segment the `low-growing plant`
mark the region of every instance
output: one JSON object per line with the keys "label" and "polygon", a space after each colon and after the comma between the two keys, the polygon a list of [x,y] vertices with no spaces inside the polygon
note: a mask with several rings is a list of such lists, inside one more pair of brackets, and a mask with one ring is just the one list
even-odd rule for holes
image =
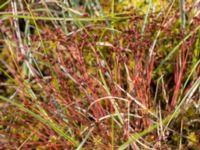
{"label": "low-growing plant", "polygon": [[0,141],[2,149],[121,149],[182,149],[184,145],[189,148],[199,147],[199,110],[200,64],[199,42],[200,34],[200,15],[194,11],[195,5],[191,3],[184,4],[184,0],[180,0],[179,7],[173,0],[164,11],[152,11],[153,1],[149,1],[146,13],[132,7],[123,10],[120,2],[111,1],[111,6],[104,8],[105,1],[67,1],[63,2],[57,1],[33,1],[35,2],[13,0],[2,3],[2,8],[6,6],[5,10],[0,13],[1,35],[3,49],[0,55],[1,86],[0,90],[1,108]]}

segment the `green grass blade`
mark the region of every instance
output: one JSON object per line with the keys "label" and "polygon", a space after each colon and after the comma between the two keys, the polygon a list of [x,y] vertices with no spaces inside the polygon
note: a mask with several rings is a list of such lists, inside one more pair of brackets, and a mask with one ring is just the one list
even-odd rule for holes
{"label": "green grass blade", "polygon": [[180,41],[171,51],[165,58],[165,59],[160,62],[160,64],[155,71],[156,73],[157,71],[158,70],[169,60],[180,47],[184,41],[186,41],[188,39],[195,33],[200,29],[200,24],[196,29],[188,34],[184,39],[185,40]]}
{"label": "green grass blade", "polygon": [[7,1],[0,5],[0,10],[4,8],[5,6],[11,2],[11,0],[7,0]]}
{"label": "green grass blade", "polygon": [[143,24],[141,33],[143,36],[143,34],[145,30],[146,25],[148,21],[148,17],[150,12],[151,6],[152,8],[152,0],[149,0],[149,3],[147,13],[145,15]]}
{"label": "green grass blade", "polygon": [[[173,113],[167,116],[162,122],[163,125],[166,125],[165,129],[166,129],[172,120],[174,118],[178,115],[180,111],[179,111],[181,107],[187,99],[189,96],[193,95],[196,90],[197,90],[200,85],[200,76],[196,81],[191,88],[184,97],[181,102],[176,108]],[[158,123],[156,124],[151,126],[143,131],[139,133],[134,133],[136,134],[131,135],[127,142],[126,142],[119,147],[118,150],[122,150],[126,149],[129,145],[130,144],[135,141],[142,137],[143,136],[151,132],[156,129],[160,126],[160,123]]]}
{"label": "green grass blade", "polygon": [[41,122],[48,126],[61,136],[63,137],[71,143],[76,147],[77,147],[79,142],[69,135],[68,135],[61,130],[61,126],[60,128],[58,125],[43,118],[41,116],[26,108],[21,104],[18,103],[13,100],[11,100],[3,96],[0,96],[0,99],[11,104],[15,106],[21,110],[27,113]]}
{"label": "green grass blade", "polygon": [[180,6],[179,5],[180,9],[181,17],[182,28],[185,29],[186,23],[186,18],[184,8],[185,10],[185,0],[180,0],[179,4]]}

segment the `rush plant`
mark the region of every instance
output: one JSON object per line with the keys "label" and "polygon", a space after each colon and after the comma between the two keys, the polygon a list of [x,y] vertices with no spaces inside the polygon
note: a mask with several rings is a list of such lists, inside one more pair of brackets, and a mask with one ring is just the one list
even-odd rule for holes
{"label": "rush plant", "polygon": [[[199,114],[200,102],[199,98],[200,76],[200,46],[199,42],[200,34],[200,18],[199,13],[195,11],[196,4],[182,0],[178,4],[174,0],[165,7],[151,0],[146,4],[142,3],[132,7],[127,3],[113,0],[109,3],[102,1],[81,0],[67,1],[31,1],[9,0],[0,5],[1,42],[2,48],[0,56],[0,109],[0,148],[5,149],[103,149],[166,149],[170,148],[175,149],[186,147],[199,147]],[[154,10],[155,5],[159,10]]]}

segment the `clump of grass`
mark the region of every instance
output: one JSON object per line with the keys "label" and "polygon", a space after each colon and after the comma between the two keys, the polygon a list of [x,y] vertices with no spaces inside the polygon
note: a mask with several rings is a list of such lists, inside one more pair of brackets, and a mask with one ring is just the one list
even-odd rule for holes
{"label": "clump of grass", "polygon": [[[149,2],[147,14],[142,14],[132,7],[128,12],[116,13],[119,4],[112,0],[110,9],[111,15],[107,14],[99,1],[91,1],[57,2],[36,2],[32,3],[11,1],[5,2],[2,6],[8,5],[1,18],[3,48],[0,59],[3,78],[1,84],[5,92],[0,97],[1,101],[1,132],[0,136],[2,148],[35,149],[137,149],[180,148],[184,145],[190,147],[198,145],[198,122],[189,117],[198,117],[198,112],[191,111],[191,108],[199,109],[199,87],[200,83],[199,72],[199,31],[200,25],[199,16],[192,17],[187,20],[185,15],[194,15],[191,3],[179,10],[175,2],[169,3],[166,15],[161,12],[152,12],[153,2]],[[190,131],[191,121],[195,121],[194,130]],[[181,127],[177,129],[174,124]],[[188,117],[184,118],[185,113]]]}

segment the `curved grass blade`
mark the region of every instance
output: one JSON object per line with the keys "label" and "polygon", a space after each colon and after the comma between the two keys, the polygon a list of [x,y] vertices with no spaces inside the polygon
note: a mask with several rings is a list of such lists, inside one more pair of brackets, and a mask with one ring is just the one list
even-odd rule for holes
{"label": "curved grass blade", "polygon": [[[165,131],[168,126],[174,117],[175,118],[180,112],[180,110],[184,103],[185,102],[187,101],[188,97],[191,97],[198,88],[200,85],[200,76],[196,81],[191,88],[183,98],[181,102],[176,108],[173,113],[167,116],[162,122],[162,124],[166,126],[164,130]],[[137,140],[143,136],[151,132],[157,128],[158,127],[159,127],[161,122],[160,122],[156,124],[151,126],[143,131],[139,133],[132,134],[128,140],[128,141],[121,145],[118,149],[118,150],[122,150],[126,149],[129,145],[130,144]]]}
{"label": "curved grass blade", "polygon": [[156,71],[160,69],[158,68],[161,68],[164,64],[165,63],[168,61],[179,48],[182,44],[182,43],[188,39],[195,33],[200,29],[200,24],[196,29],[188,34],[184,39],[185,40],[180,41],[171,51],[165,58],[165,59],[160,62],[160,64],[155,71],[156,72],[158,72]]}
{"label": "curved grass blade", "polygon": [[38,120],[46,125],[52,129],[59,135],[63,137],[76,147],[78,147],[79,143],[78,141],[69,135],[65,133],[63,133],[65,132],[60,129],[62,128],[58,126],[60,125],[58,125],[43,118],[41,116],[26,108],[21,104],[18,103],[13,100],[11,100],[3,96],[0,96],[0,99],[11,104],[15,106],[21,110],[27,113]]}

